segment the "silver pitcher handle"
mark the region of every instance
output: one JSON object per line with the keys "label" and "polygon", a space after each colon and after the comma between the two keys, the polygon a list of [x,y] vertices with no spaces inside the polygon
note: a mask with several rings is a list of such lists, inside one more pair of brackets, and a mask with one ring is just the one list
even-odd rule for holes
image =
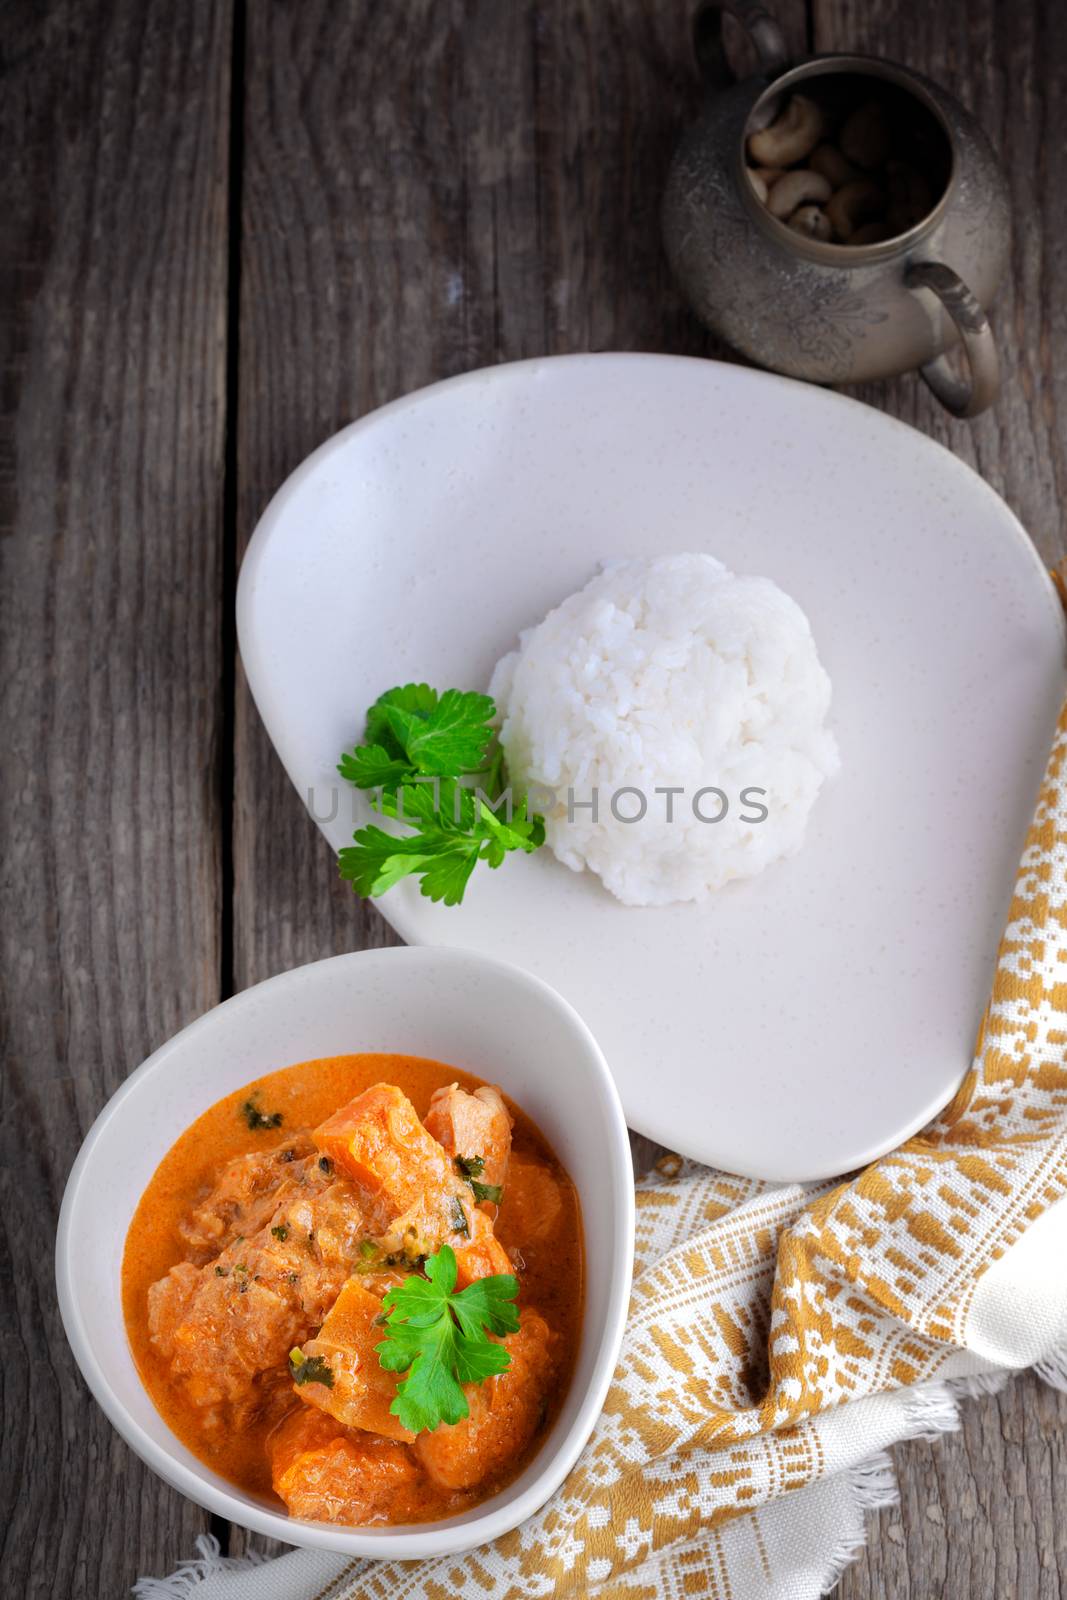
{"label": "silver pitcher handle", "polygon": [[992,329],[984,309],[956,272],[941,262],[922,262],[909,265],[905,275],[905,285],[914,290],[928,289],[937,297],[955,324],[969,368],[969,380],[958,379],[952,372],[944,355],[924,365],[921,374],[935,395],[952,414],[961,418],[970,418],[980,413],[993,403],[999,388],[999,361]]}
{"label": "silver pitcher handle", "polygon": [[724,87],[735,81],[735,76],[727,61],[722,38],[722,15],[727,12],[736,19],[749,36],[757,54],[759,76],[772,79],[788,65],[785,42],[777,22],[758,0],[709,0],[698,8],[693,20],[693,38],[694,52],[703,77],[709,87]]}

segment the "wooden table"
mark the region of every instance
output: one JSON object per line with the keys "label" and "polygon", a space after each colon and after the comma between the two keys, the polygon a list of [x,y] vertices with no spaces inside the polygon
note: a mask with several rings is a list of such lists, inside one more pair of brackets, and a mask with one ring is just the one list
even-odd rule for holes
{"label": "wooden table", "polygon": [[[480,365],[553,351],[639,349],[722,355],[678,299],[660,250],[657,211],[669,150],[699,96],[688,47],[686,0],[12,0],[3,13],[0,130],[5,161],[2,432],[3,1087],[0,1314],[5,1471],[0,1482],[1,1587],[12,1596],[122,1597],[137,1574],[167,1572],[211,1520],[140,1466],[89,1399],[61,1334],[52,1281],[53,1232],[64,1180],[86,1128],[130,1069],[171,1033],[230,993],[302,961],[393,940],[382,919],[353,900],[261,730],[234,651],[233,586],[243,547],[267,498],[306,452],[347,421],[426,382]],[[1067,488],[1067,204],[1067,11],[1053,1],[778,0],[793,47],[881,51],[947,82],[976,112],[1004,156],[1018,219],[1011,274],[995,309],[1005,380],[997,408],[972,426],[950,422],[916,380],[869,387],[860,396],[943,440],[1006,497],[1050,560],[1065,550],[1058,505]],[[967,1409],[958,1436],[897,1450],[902,1507],[876,1519],[869,1548],[839,1590],[851,1600],[1067,1595],[1067,1401],[1027,1377]],[[233,1552],[250,1537],[216,1527]]]}

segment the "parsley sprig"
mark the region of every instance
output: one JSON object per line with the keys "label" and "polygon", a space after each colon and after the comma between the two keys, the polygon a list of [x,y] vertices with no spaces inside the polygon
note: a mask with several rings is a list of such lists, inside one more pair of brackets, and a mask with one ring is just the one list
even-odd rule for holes
{"label": "parsley sprig", "polygon": [[506,771],[492,723],[497,708],[489,696],[452,689],[439,693],[427,685],[414,683],[388,690],[367,712],[364,743],[342,756],[337,771],[360,789],[372,792],[371,803],[379,813],[415,831],[399,835],[370,824],[354,834],[354,844],[339,851],[340,873],[361,896],[379,896],[406,876],[419,875],[423,895],[451,906],[460,902],[475,866],[480,860],[497,869],[511,851],[533,852],[544,842],[544,818],[529,812],[525,796],[512,794],[508,804]]}
{"label": "parsley sprig", "polygon": [[454,1252],[447,1244],[425,1262],[426,1277],[411,1275],[385,1295],[382,1306],[389,1337],[375,1347],[383,1369],[406,1374],[389,1409],[411,1433],[434,1430],[441,1423],[455,1424],[468,1416],[469,1406],[461,1385],[480,1382],[507,1369],[511,1362],[507,1350],[488,1336],[518,1331],[520,1318],[514,1304],[519,1284],[512,1274],[499,1274],[476,1280],[459,1293],[453,1293],[458,1269]]}

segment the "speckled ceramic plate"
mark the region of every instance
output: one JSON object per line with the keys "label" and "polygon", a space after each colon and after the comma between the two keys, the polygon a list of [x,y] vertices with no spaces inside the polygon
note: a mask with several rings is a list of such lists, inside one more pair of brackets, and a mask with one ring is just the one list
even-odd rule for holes
{"label": "speckled ceramic plate", "polygon": [[499,953],[548,980],[575,1004],[600,1039],[632,1126],[685,1153],[731,1170],[775,1178],[821,1177],[861,1165],[916,1129],[949,1097],[969,1061],[1021,847],[1066,681],[1062,610],[1033,545],[1005,505],[970,469],[916,431],[842,396],[736,366],[649,355],[589,355],[534,361],[473,373],[400,400],[336,435],[294,472],[261,518],[243,567],[237,604],[241,653],[256,702],[288,773],[334,849],[351,839],[354,795],[338,788],[336,757],[359,738],[364,708],[386,687],[409,680],[481,688],[519,631],[589,579],[602,557],[706,549],[737,571],[769,575],[804,606],[832,681],[843,772],[820,796],[800,855],[699,905],[640,911],[619,906],[592,877],[571,874],[547,852],[475,876],[460,908],[436,907],[404,883],[383,898],[380,908],[406,940]]}

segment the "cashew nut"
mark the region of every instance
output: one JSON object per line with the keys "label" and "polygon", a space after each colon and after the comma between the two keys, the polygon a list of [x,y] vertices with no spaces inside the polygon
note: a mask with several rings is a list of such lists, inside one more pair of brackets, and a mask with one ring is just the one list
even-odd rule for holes
{"label": "cashew nut", "polygon": [[832,228],[825,211],[820,205],[806,204],[797,208],[788,219],[788,226],[799,233],[821,241],[830,241],[832,233]]}
{"label": "cashew nut", "polygon": [[860,179],[843,187],[834,193],[827,207],[827,213],[835,233],[839,239],[847,241],[861,224],[882,219],[885,211],[885,196],[879,187],[868,179]]}
{"label": "cashew nut", "polygon": [[809,202],[823,203],[830,199],[832,191],[829,181],[819,174],[806,169],[800,169],[785,173],[769,192],[767,207],[771,214],[780,219],[789,218],[799,206]]}
{"label": "cashew nut", "polygon": [[848,240],[848,244],[855,247],[882,242],[893,236],[894,230],[887,222],[873,221],[856,228]]}
{"label": "cashew nut", "polygon": [[860,171],[849,162],[833,144],[823,142],[813,151],[808,163],[811,169],[819,173],[827,179],[835,189],[862,176]]}
{"label": "cashew nut", "polygon": [[748,140],[748,154],[756,166],[788,166],[808,155],[820,140],[825,125],[821,108],[807,96],[794,94],[770,126],[752,133]]}
{"label": "cashew nut", "polygon": [[862,168],[870,169],[881,165],[888,159],[891,149],[891,135],[885,111],[880,102],[872,100],[863,104],[849,115],[842,128],[839,139],[840,149],[847,159]]}
{"label": "cashew nut", "polygon": [[766,205],[769,192],[783,175],[783,169],[775,167],[746,168],[749,182],[761,201]]}

